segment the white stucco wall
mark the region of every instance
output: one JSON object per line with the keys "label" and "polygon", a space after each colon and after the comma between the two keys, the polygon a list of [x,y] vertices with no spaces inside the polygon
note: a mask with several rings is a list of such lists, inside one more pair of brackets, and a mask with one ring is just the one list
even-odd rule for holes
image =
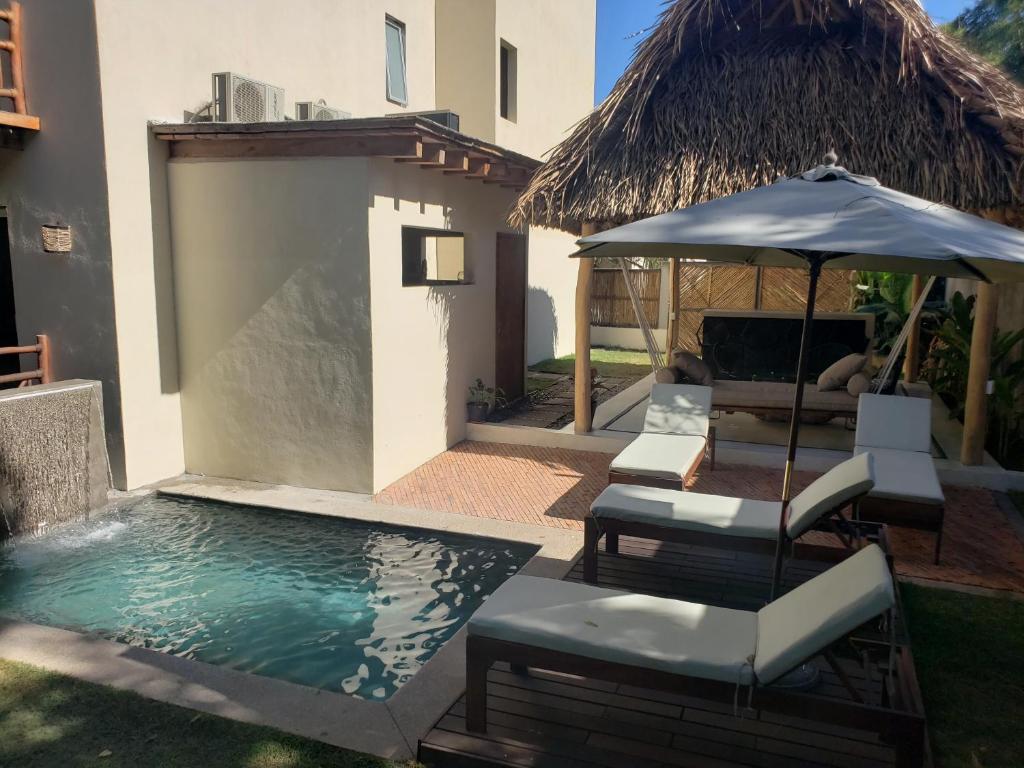
{"label": "white stucco wall", "polygon": [[575,291],[578,262],[568,256],[575,251],[575,236],[556,230],[533,227],[529,231],[529,266],[527,306],[527,363],[531,364],[550,358],[569,354],[574,351],[575,325]]}
{"label": "white stucco wall", "polygon": [[372,405],[367,213],[367,159],[310,158],[306,159],[222,161],[171,161],[168,174],[175,284],[185,465],[190,472],[327,489],[368,492],[372,485]]}
{"label": "white stucco wall", "polygon": [[[116,329],[121,352],[119,375],[121,401],[107,397],[108,409],[119,407],[123,413],[126,455],[124,484],[133,487],[179,473],[184,468],[167,229],[164,168],[168,149],[149,135],[146,120],[182,121],[186,110],[195,110],[210,99],[212,72],[235,71],[285,88],[288,115],[295,101],[322,99],[359,117],[434,108],[434,3],[421,0],[305,0],[285,5],[267,0],[183,0],[173,6],[153,0],[96,0],[96,12],[102,94],[103,141],[74,144],[83,155],[106,152]],[[406,109],[385,99],[384,17],[388,13],[406,24],[409,104]],[[63,49],[52,37],[54,25],[69,34],[77,25],[63,16],[32,41],[32,48]],[[56,88],[56,70],[30,65],[27,70],[40,80],[37,90]],[[64,124],[70,130],[80,129],[82,117],[69,113]],[[36,15],[35,0],[26,7],[26,18]]]}
{"label": "white stucco wall", "polygon": [[[373,352],[373,407],[374,489],[379,490],[465,437],[466,390],[477,376],[493,385],[495,356],[495,233],[506,230],[503,217],[514,196],[510,190],[381,160],[371,162],[369,226]],[[472,285],[402,287],[401,226],[442,228],[465,232],[465,252]]]}
{"label": "white stucco wall", "polygon": [[496,116],[495,143],[540,159],[564,138],[568,131],[593,109],[595,62],[596,0],[495,0],[495,27],[492,51],[492,92],[496,93],[499,85],[498,41],[504,39],[517,49],[517,106],[515,123]]}
{"label": "white stucco wall", "polygon": [[[0,149],[0,204],[7,208],[18,333],[21,343],[34,343],[35,334],[49,334],[54,377],[92,379],[102,381],[108,444],[115,485],[124,486],[121,402],[118,381],[118,344],[114,324],[108,203],[94,14],[90,3],[61,0],[34,0],[23,4],[24,68],[28,109],[42,120],[42,131],[26,135],[23,150]],[[43,253],[39,226],[62,222],[72,227],[73,251],[67,255]]]}

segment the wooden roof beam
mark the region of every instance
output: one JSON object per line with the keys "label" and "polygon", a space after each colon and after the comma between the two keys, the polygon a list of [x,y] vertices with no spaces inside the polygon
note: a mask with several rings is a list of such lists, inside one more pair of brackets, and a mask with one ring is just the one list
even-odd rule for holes
{"label": "wooden roof beam", "polygon": [[420,156],[402,157],[395,158],[395,161],[401,163],[411,163],[418,164],[425,168],[441,168],[445,167],[446,159],[446,150],[444,144],[428,143],[423,143]]}
{"label": "wooden roof beam", "polygon": [[241,137],[228,141],[201,139],[182,141],[171,141],[170,150],[171,157],[214,158],[333,156],[337,157],[368,156],[396,158],[418,161],[423,158],[423,144],[417,137],[397,135],[387,136],[351,136],[338,135],[327,137],[303,137],[287,138]]}

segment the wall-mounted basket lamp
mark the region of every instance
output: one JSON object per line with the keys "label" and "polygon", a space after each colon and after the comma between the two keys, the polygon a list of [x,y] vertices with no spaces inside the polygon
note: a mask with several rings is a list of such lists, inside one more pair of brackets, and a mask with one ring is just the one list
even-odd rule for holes
{"label": "wall-mounted basket lamp", "polygon": [[43,225],[41,228],[43,251],[51,253],[70,253],[72,248],[72,238],[70,225],[55,225]]}

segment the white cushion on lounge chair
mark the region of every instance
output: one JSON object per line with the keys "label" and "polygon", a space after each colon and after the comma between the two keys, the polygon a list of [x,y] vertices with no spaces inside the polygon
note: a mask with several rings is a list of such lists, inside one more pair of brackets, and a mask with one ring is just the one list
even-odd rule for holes
{"label": "white cushion on lounge chair", "polygon": [[591,513],[596,519],[608,518],[620,521],[651,523],[679,529],[725,535],[773,540],[777,538],[780,509],[780,501],[764,501],[623,484],[612,484],[603,490],[591,505]]}
{"label": "white cushion on lounge chair", "polygon": [[[649,523],[687,530],[725,535],[774,540],[778,535],[780,502],[756,500],[621,484],[613,484],[605,489],[590,506],[594,518]],[[796,539],[812,527],[824,514],[868,492],[874,486],[873,459],[869,453],[845,461],[817,479],[792,500],[787,527],[789,538]]]}
{"label": "white cushion on lounge chair", "polygon": [[754,669],[760,683],[770,683],[868,621],[891,609],[895,603],[894,586],[884,554],[877,545],[871,545],[858,553],[810,580],[758,611],[758,633]]}
{"label": "white cushion on lounge chair", "polygon": [[930,399],[865,393],[859,396],[855,440],[855,446],[872,447],[931,453],[931,404]]}
{"label": "white cushion on lounge chair", "polygon": [[787,525],[787,534],[792,539],[796,539],[812,527],[826,513],[867,493],[875,486],[872,454],[864,453],[841,463],[818,478],[791,500]]}
{"label": "white cushion on lounge chair", "polygon": [[612,471],[635,475],[683,480],[687,470],[697,462],[705,453],[707,442],[704,436],[666,434],[641,433],[612,460],[610,467]]}
{"label": "white cushion on lounge chair", "polygon": [[573,654],[617,664],[623,664],[732,683],[753,681],[750,660],[756,645],[757,614],[540,578],[518,575],[507,580],[468,621],[468,634]]}
{"label": "white cushion on lounge chair", "polygon": [[655,384],[652,388],[650,400],[646,410],[643,431],[645,433],[707,436],[709,428],[712,388],[707,386],[671,384]]}
{"label": "white cushion on lounge chair", "polygon": [[911,502],[943,504],[945,499],[937,474],[932,456],[928,453],[912,451],[856,446],[854,450],[855,454],[870,452],[874,458],[875,484],[869,495],[873,498],[881,498]]}

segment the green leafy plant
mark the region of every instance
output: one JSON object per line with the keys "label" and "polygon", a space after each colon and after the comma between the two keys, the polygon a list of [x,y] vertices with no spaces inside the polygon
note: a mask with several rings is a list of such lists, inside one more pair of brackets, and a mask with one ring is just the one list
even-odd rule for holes
{"label": "green leafy plant", "polygon": [[[854,299],[855,312],[875,314],[875,350],[881,354],[887,354],[891,351],[893,344],[909,317],[913,306],[912,291],[912,275],[899,273],[862,271],[857,274],[857,292]],[[922,331],[926,339],[943,319],[945,303],[940,301],[925,302],[920,315]]]}
{"label": "green leafy plant", "polygon": [[[1017,451],[1024,446],[1021,434],[1024,423],[1024,360],[1015,358],[1015,352],[1024,340],[1024,329],[1012,332],[1002,332],[996,329],[993,338],[990,372],[994,387],[989,399],[989,434],[988,447],[998,461],[1005,465],[1018,463]],[[934,390],[942,397],[956,418],[963,419],[964,413],[974,319],[975,297],[965,297],[958,291],[950,301],[948,317],[935,332],[924,373]]]}
{"label": "green leafy plant", "polygon": [[468,397],[467,402],[471,404],[485,405],[489,407],[503,407],[508,404],[504,393],[501,388],[493,387],[487,387],[481,379],[477,378],[474,383],[468,389]]}

